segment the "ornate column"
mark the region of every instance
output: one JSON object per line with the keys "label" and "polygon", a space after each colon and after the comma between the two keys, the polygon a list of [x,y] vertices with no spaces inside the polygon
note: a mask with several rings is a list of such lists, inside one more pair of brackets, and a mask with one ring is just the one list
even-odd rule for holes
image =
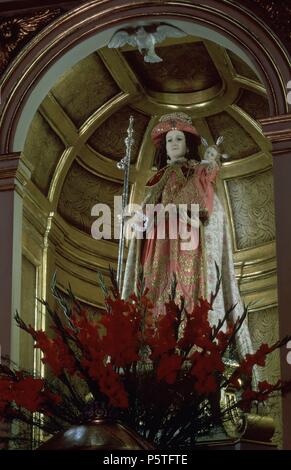
{"label": "ornate column", "polygon": [[[279,327],[280,338],[282,338],[287,334],[291,334],[291,114],[268,118],[261,120],[264,135],[272,142],[275,205],[276,221],[277,272],[278,280]],[[291,449],[291,396],[290,394],[282,400],[283,411],[283,444],[285,449]],[[281,355],[281,371],[282,379],[291,379],[291,366],[287,361],[288,348],[282,348]]]}
{"label": "ornate column", "polygon": [[21,254],[22,242],[22,206],[23,190],[27,180],[30,176],[30,171],[20,158],[20,153],[14,153],[10,154],[0,155],[0,280],[0,342],[3,355],[10,355],[11,359],[17,363],[19,359],[19,332],[13,320],[14,314],[16,310],[20,311],[21,285],[21,264],[22,258]]}

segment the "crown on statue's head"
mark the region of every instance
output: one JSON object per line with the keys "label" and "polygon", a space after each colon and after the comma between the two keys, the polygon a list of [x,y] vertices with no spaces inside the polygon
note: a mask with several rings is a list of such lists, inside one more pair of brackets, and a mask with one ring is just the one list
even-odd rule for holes
{"label": "crown on statue's head", "polygon": [[170,121],[174,121],[178,120],[192,125],[192,118],[188,115],[186,113],[180,112],[173,112],[175,113],[166,114],[160,117],[159,122]]}
{"label": "crown on statue's head", "polygon": [[159,123],[153,128],[151,135],[153,142],[158,148],[164,135],[168,132],[172,130],[178,130],[182,132],[187,132],[193,136],[197,144],[200,144],[201,141],[200,136],[195,127],[193,126],[191,117],[185,113],[181,112],[176,112],[164,115],[159,119]]}

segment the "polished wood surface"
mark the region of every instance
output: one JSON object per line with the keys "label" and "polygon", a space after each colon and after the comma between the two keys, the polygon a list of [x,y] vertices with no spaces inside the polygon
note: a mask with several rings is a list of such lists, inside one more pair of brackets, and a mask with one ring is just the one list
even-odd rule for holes
{"label": "polished wood surface", "polygon": [[38,450],[91,450],[95,451],[102,450],[150,450],[154,448],[139,436],[135,432],[119,422],[111,421],[107,419],[96,419],[87,423],[74,426],[63,432],[58,433],[38,448]]}

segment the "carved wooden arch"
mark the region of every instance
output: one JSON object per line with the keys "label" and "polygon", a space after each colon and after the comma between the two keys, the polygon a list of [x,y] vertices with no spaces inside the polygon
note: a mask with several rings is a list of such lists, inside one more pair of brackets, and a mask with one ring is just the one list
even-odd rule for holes
{"label": "carved wooden arch", "polygon": [[192,22],[206,27],[221,34],[246,54],[256,69],[266,89],[269,102],[270,116],[281,115],[287,113],[286,92],[286,84],[289,79],[290,62],[285,51],[277,39],[263,23],[248,11],[238,6],[225,1],[217,0],[208,0],[207,5],[202,6],[198,0],[194,0],[190,3],[169,1],[161,2],[157,0],[148,1],[140,0],[131,1],[127,0],[102,0],[79,7],[57,20],[49,26],[22,52],[3,78],[1,90],[3,109],[0,125],[0,153],[8,153],[12,151],[23,150],[13,147],[15,135],[27,98],[32,94],[36,85],[56,60],[60,59],[69,50],[97,33],[125,22],[139,21],[158,18],[165,22],[168,18]]}

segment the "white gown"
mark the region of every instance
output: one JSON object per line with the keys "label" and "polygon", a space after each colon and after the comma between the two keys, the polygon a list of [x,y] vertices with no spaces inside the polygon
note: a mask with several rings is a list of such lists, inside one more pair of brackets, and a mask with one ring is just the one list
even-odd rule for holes
{"label": "white gown", "polygon": [[[217,194],[215,192],[214,197],[213,211],[208,222],[204,227],[204,238],[206,258],[205,261],[205,266],[207,282],[207,298],[215,289],[217,280],[215,262],[217,263],[220,272],[222,276],[222,283],[213,306],[214,310],[209,312],[209,320],[211,324],[217,324],[218,319],[222,319],[225,313],[232,305],[236,305],[231,314],[232,321],[243,315],[244,309],[236,278],[234,266],[231,241],[226,214]],[[237,349],[240,357],[253,352],[253,349],[246,318],[243,324],[237,335]]]}

